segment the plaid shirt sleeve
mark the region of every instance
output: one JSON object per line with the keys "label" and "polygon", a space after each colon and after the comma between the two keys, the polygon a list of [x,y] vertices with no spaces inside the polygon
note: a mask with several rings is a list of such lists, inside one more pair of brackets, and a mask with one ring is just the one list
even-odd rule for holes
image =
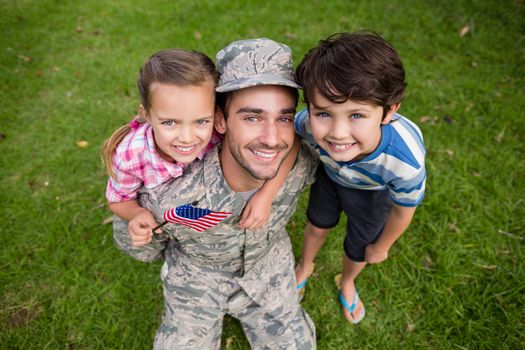
{"label": "plaid shirt sleeve", "polygon": [[138,189],[142,186],[143,182],[141,178],[136,174],[141,168],[141,162],[132,160],[126,161],[120,157],[118,153],[115,153],[113,160],[113,165],[114,177],[109,177],[106,190],[106,199],[110,202],[121,202],[134,199],[136,198]]}

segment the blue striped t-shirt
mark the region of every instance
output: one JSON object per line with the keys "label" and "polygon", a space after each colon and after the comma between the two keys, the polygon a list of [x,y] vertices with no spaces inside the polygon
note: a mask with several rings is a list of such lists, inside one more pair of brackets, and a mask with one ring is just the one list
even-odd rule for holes
{"label": "blue striped t-shirt", "polygon": [[304,109],[295,116],[295,128],[298,134],[307,140],[317,151],[327,173],[331,179],[342,186],[366,190],[382,190],[388,188],[392,199],[399,206],[416,207],[423,199],[425,190],[426,174],[424,161],[426,152],[421,131],[413,122],[396,112],[390,123],[381,126],[382,130],[381,142],[374,152],[360,160],[347,162],[336,162],[316,143],[312,135],[308,110]]}

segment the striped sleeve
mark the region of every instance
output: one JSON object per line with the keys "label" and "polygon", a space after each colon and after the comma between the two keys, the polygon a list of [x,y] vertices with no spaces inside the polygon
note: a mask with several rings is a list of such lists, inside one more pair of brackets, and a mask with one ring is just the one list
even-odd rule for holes
{"label": "striped sleeve", "polygon": [[390,192],[393,200],[397,205],[412,207],[416,206],[423,200],[425,191],[426,181],[425,156],[426,154],[422,135],[420,129],[411,121],[404,117],[399,119],[397,123],[392,123],[393,133],[398,140],[392,150],[385,155],[386,158],[393,158],[384,160],[386,164],[396,164],[389,169],[393,172],[393,179],[389,184]]}

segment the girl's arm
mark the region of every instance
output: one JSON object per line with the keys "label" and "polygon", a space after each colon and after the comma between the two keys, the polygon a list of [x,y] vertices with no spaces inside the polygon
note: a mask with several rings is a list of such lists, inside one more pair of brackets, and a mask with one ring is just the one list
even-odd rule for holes
{"label": "girl's arm", "polygon": [[289,154],[283,162],[276,176],[272,180],[267,180],[261,188],[253,196],[246,205],[239,223],[239,227],[245,229],[257,229],[265,226],[268,222],[271,209],[271,205],[274,198],[285,181],[297,158],[300,148],[300,140],[296,135],[293,144]]}
{"label": "girl's arm", "polygon": [[135,199],[122,202],[109,202],[108,205],[109,209],[116,215],[129,222],[128,227],[128,232],[131,237],[132,242],[134,246],[141,246],[150,242],[152,238],[152,230],[157,224],[152,213],[146,209],[141,207]]}
{"label": "girl's arm", "polygon": [[416,210],[416,207],[405,207],[393,204],[394,205],[381,234],[376,242],[367,246],[365,253],[365,260],[369,263],[378,263],[384,261],[388,256],[388,252],[390,248],[409,226]]}

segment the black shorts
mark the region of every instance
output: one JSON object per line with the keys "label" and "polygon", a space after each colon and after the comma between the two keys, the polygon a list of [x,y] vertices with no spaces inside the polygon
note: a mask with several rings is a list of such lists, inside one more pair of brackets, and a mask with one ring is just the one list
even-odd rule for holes
{"label": "black shorts", "polygon": [[391,211],[393,203],[388,190],[360,190],[342,186],[333,181],[325,172],[324,168],[321,164],[318,168],[316,182],[311,186],[307,214],[308,219],[312,225],[321,228],[332,228],[336,226],[339,220],[341,211],[344,211],[347,217],[347,228],[344,243],[345,253],[350,260],[358,262],[364,261],[365,250],[366,246],[376,241],[382,230]]}

